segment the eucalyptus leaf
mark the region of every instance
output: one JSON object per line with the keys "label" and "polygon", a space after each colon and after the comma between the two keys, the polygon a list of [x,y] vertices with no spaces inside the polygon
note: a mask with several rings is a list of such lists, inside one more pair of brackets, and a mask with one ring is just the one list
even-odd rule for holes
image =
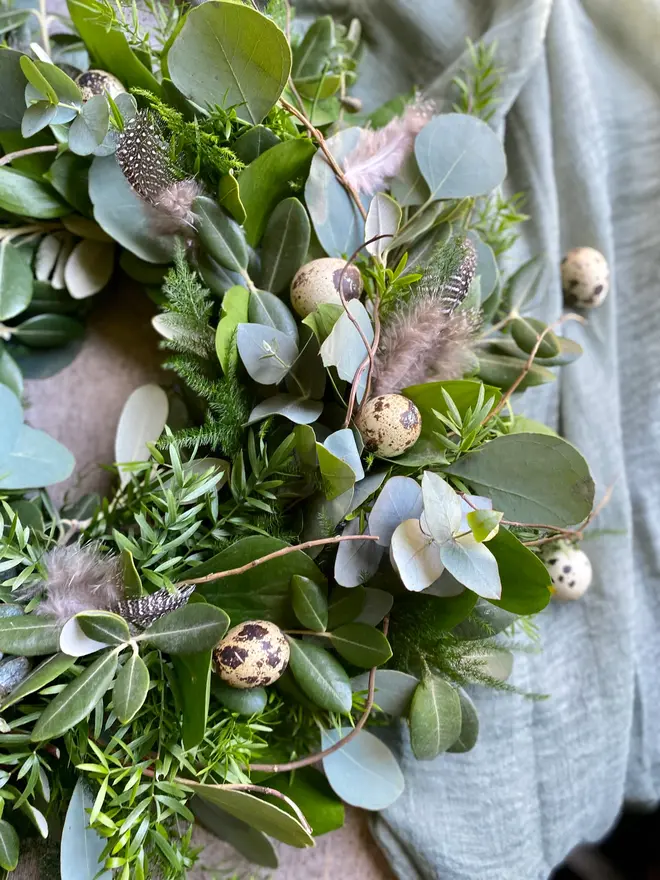
{"label": "eucalyptus leaf", "polygon": [[[495,385],[504,390],[508,389],[519,380],[524,368],[522,363],[518,358],[484,352],[479,354],[478,361],[478,376],[484,382]],[[534,362],[526,371],[523,379],[516,387],[517,392],[523,391],[530,387],[536,386],[556,381],[556,377],[549,369]]]}
{"label": "eucalyptus leaf", "polygon": [[294,341],[298,342],[298,330],[296,321],[290,310],[281,299],[267,291],[253,289],[250,293],[248,313],[248,318],[251,323],[269,326],[291,337]]}
{"label": "eucalyptus leaf", "polygon": [[399,525],[395,530],[392,536],[390,548],[391,557],[398,573],[406,589],[415,592],[420,592],[431,586],[440,576],[444,570],[438,544],[422,530],[418,519],[408,519]]}
{"label": "eucalyptus leaf", "polygon": [[[321,346],[321,357],[326,368],[332,366],[336,367],[340,378],[352,383],[359,367],[367,356],[367,349],[361,336],[348,314],[343,312],[335,323],[329,335]],[[360,327],[367,341],[371,346],[374,336],[373,326],[365,307],[359,300],[351,300],[347,305],[348,310]],[[366,369],[362,374],[360,388],[363,389],[366,382]],[[357,398],[364,392],[361,390]]]}
{"label": "eucalyptus leaf", "polygon": [[362,506],[369,498],[377,492],[387,477],[387,471],[383,471],[370,473],[356,484],[349,512],[352,513]]}
{"label": "eucalyptus leaf", "polygon": [[323,490],[328,502],[344,494],[354,486],[356,479],[355,472],[352,467],[329,450],[321,443],[316,443],[316,449]]}
{"label": "eucalyptus leaf", "polygon": [[0,388],[0,412],[2,412],[2,419],[0,419],[0,473],[2,473],[1,467],[2,463],[11,452],[15,446],[21,432],[23,419],[23,411],[18,398],[4,383]]}
{"label": "eucalyptus leaf", "polygon": [[268,149],[282,141],[270,128],[260,124],[249,129],[234,142],[233,149],[239,159],[247,165]]}
{"label": "eucalyptus leaf", "polygon": [[[115,461],[125,464],[150,460],[151,454],[147,444],[158,440],[167,421],[169,406],[167,396],[161,387],[154,384],[148,384],[139,387],[131,394],[124,405],[118,424],[115,440]],[[120,468],[120,483],[125,486],[130,480],[130,470]]]}
{"label": "eucalyptus leaf", "polygon": [[594,484],[585,460],[573,446],[561,438],[539,434],[513,434],[496,438],[475,451],[462,457],[448,468],[451,473],[459,476],[476,490],[492,499],[494,508],[503,512],[506,518],[517,522],[544,523],[552,526],[567,527],[585,519],[593,508]]}
{"label": "eucalyptus leaf", "polygon": [[441,560],[446,569],[458,582],[478,595],[488,599],[500,599],[502,592],[502,588],[496,559],[485,544],[477,542],[471,534],[451,540],[442,546],[440,553]]}
{"label": "eucalyptus leaf", "polygon": [[28,139],[44,129],[53,122],[57,113],[57,105],[44,101],[38,101],[29,106],[26,110],[21,123],[21,133],[24,138]]}
{"label": "eucalyptus leaf", "polygon": [[191,603],[161,617],[149,626],[138,638],[168,654],[188,654],[210,650],[215,647],[225,634],[229,626],[229,616],[221,609],[206,603]]}
{"label": "eucalyptus leaf", "polygon": [[323,409],[323,402],[299,398],[289,394],[279,394],[256,405],[251,412],[246,425],[255,424],[273,415],[280,415],[299,425],[311,424],[317,420]]}
{"label": "eucalyptus leaf", "polygon": [[[113,709],[122,725],[130,722],[142,706],[148,694],[150,678],[148,668],[138,653],[133,653],[124,664],[117,676],[113,690]],[[186,683],[190,686],[190,680]]]}
{"label": "eucalyptus leaf", "polygon": [[324,395],[326,384],[326,372],[321,361],[318,341],[314,333],[308,326],[304,324],[300,326],[299,355],[286,379],[287,387],[291,393],[297,393],[303,397],[317,401],[321,401]]}
{"label": "eucalyptus leaf", "polygon": [[518,346],[523,352],[530,354],[538,344],[541,334],[545,332],[535,356],[543,359],[556,357],[560,351],[560,345],[558,337],[548,327],[543,321],[530,317],[522,317],[518,316],[510,323],[511,334]]}
{"label": "eucalyptus leaf", "polygon": [[[334,577],[337,584],[347,588],[354,588],[366,582],[376,574],[385,548],[381,546],[376,542],[371,540],[360,541],[356,540],[340,542],[336,555],[334,570]],[[348,523],[343,532],[343,536],[360,534],[360,518],[355,518]]]}
{"label": "eucalyptus leaf", "polygon": [[355,436],[352,430],[348,428],[344,428],[330,434],[323,443],[324,447],[351,467],[355,475],[355,480],[360,482],[364,477],[364,472],[361,461],[360,453],[357,447]]}
{"label": "eucalyptus leaf", "polygon": [[83,239],[74,248],[66,264],[64,278],[67,289],[72,297],[77,300],[85,299],[97,293],[107,285],[113,275],[115,248],[114,244],[96,241],[89,239]]}
{"label": "eucalyptus leaf", "polygon": [[[394,756],[388,747],[372,733],[362,730],[341,748],[324,758],[323,765],[328,781],[337,795],[347,803],[362,809],[375,811],[384,809],[389,806],[402,794],[404,787],[404,777]],[[350,728],[335,729],[322,731],[322,748],[325,750],[346,736],[350,732]]]}
{"label": "eucalyptus leaf", "polygon": [[109,109],[107,99],[102,95],[93,95],[83,106],[82,111],[74,120],[69,128],[68,147],[74,153],[81,156],[91,155],[97,147],[102,144],[108,131],[109,123]]}
{"label": "eucalyptus leaf", "polygon": [[378,536],[378,544],[388,547],[395,530],[400,524],[409,519],[419,519],[423,509],[422,490],[418,483],[410,477],[394,476],[387,481],[378,496],[369,515],[369,530],[371,534]]}
{"label": "eucalyptus leaf", "polygon": [[332,712],[349,713],[352,705],[352,694],[349,679],[341,664],[329,653],[317,645],[289,638],[290,652],[289,666],[298,684],[309,699],[321,708]]}
{"label": "eucalyptus leaf", "polygon": [[477,196],[487,194],[501,184],[506,175],[506,157],[499,138],[487,124],[474,116],[456,113],[434,116],[416,137],[414,150],[417,163],[430,191],[430,198],[434,200]]}
{"label": "eucalyptus leaf", "polygon": [[89,162],[86,158],[77,156],[69,151],[57,156],[50,166],[44,177],[52,186],[55,191],[78,212],[87,216],[92,214],[92,205],[89,193]]}
{"label": "eucalyptus leaf", "polygon": [[461,524],[462,512],[460,498],[447,482],[438,475],[430,471],[425,471],[422,480],[422,490],[424,506],[424,513],[423,526],[430,536],[441,545],[451,541],[453,536],[458,532]]}
{"label": "eucalyptus leaf", "polygon": [[16,445],[5,460],[0,461],[0,488],[21,490],[46,487],[67,479],[72,473],[75,463],[73,456],[64,446],[43,431],[22,425]]}
{"label": "eucalyptus leaf", "polygon": [[497,607],[516,614],[534,614],[546,607],[550,600],[551,579],[547,569],[539,557],[535,554],[507,529],[501,527],[497,534],[487,545],[497,562],[502,588],[501,598],[493,603]]}
{"label": "eucalyptus leaf", "polygon": [[373,256],[382,257],[391,246],[400,224],[402,213],[400,205],[390,196],[385,193],[380,192],[375,194],[370,204],[365,225],[365,239],[369,240],[377,236],[384,236],[372,242],[366,246],[366,250]]}
{"label": "eucalyptus leaf", "polygon": [[381,665],[389,660],[392,655],[392,651],[386,638],[381,631],[365,623],[355,622],[346,624],[332,631],[330,635],[332,645],[339,654],[350,663],[357,666],[368,668]]}
{"label": "eucalyptus leaf", "polygon": [[318,632],[325,631],[328,621],[328,602],[324,591],[315,581],[300,575],[293,575],[291,582],[292,604],[294,612],[300,623],[306,628]]}
{"label": "eucalyptus leaf", "polygon": [[462,687],[457,689],[459,698],[461,711],[461,724],[460,733],[457,740],[446,750],[451,753],[464,753],[472,750],[476,744],[478,738],[479,728],[479,720],[477,710],[472,700]]}
{"label": "eucalyptus leaf", "polygon": [[456,742],[461,732],[461,705],[457,690],[445,680],[435,676],[430,676],[418,685],[413,696],[409,718],[412,750],[418,760],[432,760]]}
{"label": "eucalyptus leaf", "polygon": [[61,876],[74,880],[89,880],[94,877],[98,880],[111,880],[112,871],[106,870],[100,875],[102,854],[105,847],[105,840],[96,830],[91,828],[89,824],[90,817],[89,812],[94,805],[95,796],[81,775],[76,784],[68,806],[63,828],[60,852],[60,864]]}
{"label": "eucalyptus leaf", "polygon": [[38,720],[32,733],[32,741],[37,742],[55,739],[89,716],[96,704],[104,695],[111,685],[117,666],[117,653],[114,649],[103,654],[53,699],[42,713]]}
{"label": "eucalyptus leaf", "polygon": [[[284,33],[271,21],[252,8],[231,2],[215,2],[190,9],[168,53],[167,64],[170,77],[175,86],[188,98],[203,108],[217,104],[221,95],[227,108],[236,105],[238,115],[254,125],[260,122],[277,101],[287,81],[291,67],[291,53]],[[259,64],[253,61],[258,50]]]}
{"label": "eucalyptus leaf", "polygon": [[[323,156],[322,152],[318,151],[312,161],[305,188],[305,201],[317,236],[327,255],[333,257],[340,257],[354,252],[365,240],[364,222],[357,208],[345,189],[338,181],[334,172]],[[340,167],[349,153],[357,147],[360,136],[361,129],[354,127],[343,130],[327,139],[327,146]]]}
{"label": "eucalyptus leaf", "polygon": [[477,258],[477,274],[480,279],[481,287],[481,301],[484,303],[497,287],[499,282],[499,270],[496,258],[492,250],[479,236],[475,231],[468,233],[468,238],[472,241],[475,246]]}
{"label": "eucalyptus leaf", "polygon": [[240,357],[251,378],[263,385],[278,384],[288,373],[298,354],[297,344],[291,337],[280,331],[262,324],[242,323],[237,327],[237,344]]}
{"label": "eucalyptus leaf", "polygon": [[199,196],[194,200],[192,209],[196,216],[196,228],[202,245],[214,260],[229,271],[243,274],[248,264],[248,253],[244,233],[240,226],[224,212],[216,202],[207,196]]}
{"label": "eucalyptus leaf", "polygon": [[[394,717],[401,717],[406,715],[414,692],[419,682],[418,678],[407,673],[396,670],[387,669],[383,670],[377,669],[375,676],[375,705],[383,712]],[[368,691],[370,673],[366,672],[351,679],[351,685],[354,693],[362,691]]]}
{"label": "eucalyptus leaf", "polygon": [[310,223],[306,210],[297,198],[291,197],[282,200],[271,213],[266,226],[261,244],[262,261],[259,282],[261,287],[275,294],[279,294],[286,290],[298,269],[303,265],[309,247],[310,235]]}
{"label": "eucalyptus leaf", "polygon": [[17,315],[27,308],[32,297],[33,283],[29,257],[24,250],[13,246],[6,240],[1,240],[0,245],[0,321],[4,321]]}

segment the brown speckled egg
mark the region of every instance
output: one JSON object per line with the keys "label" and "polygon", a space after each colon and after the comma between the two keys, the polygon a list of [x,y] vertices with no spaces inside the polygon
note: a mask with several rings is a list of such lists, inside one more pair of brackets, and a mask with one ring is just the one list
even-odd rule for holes
{"label": "brown speckled egg", "polygon": [[356,425],[361,435],[367,450],[384,457],[396,457],[408,450],[419,438],[421,430],[421,414],[413,402],[399,394],[387,394],[372,398],[363,406],[356,420]]}
{"label": "brown speckled egg", "polygon": [[590,247],[577,247],[568,252],[562,261],[561,268],[562,286],[566,303],[571,306],[582,308],[593,308],[602,304],[609,291],[609,268],[605,257],[598,251]]}
{"label": "brown speckled egg", "polygon": [[568,545],[555,548],[544,553],[543,560],[552,580],[553,599],[564,601],[576,600],[582,597],[591,585],[592,577],[592,568],[590,560],[584,551],[576,547]]}
{"label": "brown speckled egg", "polygon": [[269,621],[255,620],[245,622],[232,628],[215,648],[214,657],[217,671],[221,679],[234,688],[245,689],[270,685],[277,681],[283,673],[289,661],[289,646],[285,636],[277,626]]}
{"label": "brown speckled egg", "polygon": [[125,92],[126,90],[120,81],[113,75],[105,71],[96,69],[91,69],[79,75],[75,80],[82,93],[84,103],[95,95],[102,95],[106,92],[114,99],[120,94]]}
{"label": "brown speckled egg", "polygon": [[[321,258],[310,262],[300,268],[294,277],[291,286],[291,305],[301,318],[311,314],[321,303],[330,303],[341,305],[341,299],[339,293],[339,280],[346,264],[344,260],[336,258]],[[353,264],[344,270],[342,288],[346,301],[359,298],[363,290],[363,282],[360,272]]]}

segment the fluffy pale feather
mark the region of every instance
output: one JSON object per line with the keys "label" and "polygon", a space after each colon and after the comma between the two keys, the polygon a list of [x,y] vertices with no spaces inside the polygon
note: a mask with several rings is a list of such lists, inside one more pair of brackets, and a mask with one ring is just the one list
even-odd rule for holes
{"label": "fluffy pale feather", "polygon": [[433,381],[439,381],[460,378],[470,366],[472,358],[471,342],[478,324],[478,315],[472,311],[448,312],[442,297],[426,295],[417,299],[406,308],[395,314],[384,328],[375,361],[373,395],[380,395],[399,392],[407,386]]}
{"label": "fluffy pale feather", "polygon": [[81,611],[92,610],[112,610],[123,597],[123,589],[119,561],[116,557],[102,555],[95,545],[74,545],[54,549],[46,555],[47,578],[44,587],[45,595],[35,612],[42,615],[52,615],[62,623]]}
{"label": "fluffy pale feather", "polygon": [[415,137],[428,121],[433,111],[433,106],[428,102],[418,102],[409,106],[402,115],[394,118],[385,126],[379,129],[363,129],[356,147],[344,158],[344,169],[347,180],[357,191],[371,194],[386,188],[389,180],[395,177],[400,171],[407,157],[412,153]]}

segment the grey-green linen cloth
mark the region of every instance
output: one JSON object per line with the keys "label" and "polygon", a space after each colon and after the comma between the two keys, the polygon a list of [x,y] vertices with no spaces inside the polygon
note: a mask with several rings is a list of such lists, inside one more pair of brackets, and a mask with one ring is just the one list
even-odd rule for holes
{"label": "grey-green linen cloth", "polygon": [[548,701],[534,702],[516,696],[476,693],[482,728],[476,748],[470,754],[441,756],[429,764],[414,761],[403,729],[398,740],[406,777],[404,796],[374,820],[374,831],[399,877],[447,880],[535,880],[546,877],[576,844],[601,838],[613,824],[624,800],[656,803],[660,781],[660,129],[660,0],[321,0],[297,4],[301,10],[359,16],[369,48],[361,67],[358,93],[368,109],[418,83],[441,104],[465,48],[465,37],[498,41],[500,59],[507,71],[494,127],[504,136],[509,164],[508,190],[527,192],[530,221],[510,258],[511,267],[542,251],[550,262],[549,283],[534,304],[537,316],[555,321],[563,311],[558,266],[566,249],[587,244],[605,253],[613,273],[612,291],[603,306],[589,315],[587,325],[568,324],[563,331],[584,345],[585,357],[560,373],[557,383],[526,393],[525,413],[550,421],[586,454],[599,490],[616,483],[611,503],[598,518],[598,527],[619,532],[587,542],[596,577],[585,600],[563,606],[555,604],[539,617],[544,652],[537,656],[517,655],[513,681],[525,690],[550,694]]}

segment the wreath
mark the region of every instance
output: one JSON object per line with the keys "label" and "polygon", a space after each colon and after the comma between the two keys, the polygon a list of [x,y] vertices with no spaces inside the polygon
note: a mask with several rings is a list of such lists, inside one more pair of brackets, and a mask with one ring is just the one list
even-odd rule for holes
{"label": "wreath", "polygon": [[[0,866],[10,872],[18,864],[21,837],[59,835],[62,877],[181,878],[198,858],[190,836],[196,819],[259,866],[277,866],[272,839],[299,848],[343,824],[344,803],[380,811],[400,796],[405,782],[396,758],[377,731],[403,720],[418,760],[471,750],[478,738],[478,713],[470,694],[475,684],[509,691],[514,652],[536,647],[533,617],[555,598],[576,599],[590,586],[591,565],[578,544],[593,515],[594,485],[583,455],[551,429],[513,411],[514,394],[555,379],[553,369],[577,359],[582,350],[564,331],[607,294],[607,266],[598,252],[582,247],[568,254],[561,270],[567,302],[577,309],[548,326],[530,314],[546,268],[540,258],[508,271],[507,256],[524,221],[521,196],[505,194],[506,160],[500,140],[489,124],[501,77],[495,46],[470,45],[470,65],[454,81],[454,105],[441,108],[419,92],[397,98],[368,114],[351,94],[360,50],[360,25],[319,18],[302,33],[284,0],[272,0],[264,10],[225,0],[190,7],[151,0],[148,20],[106,0],[67,0],[70,19],[61,33],[50,34],[45,9],[11,7],[1,15],[8,45],[0,49],[0,224],[0,696]],[[116,435],[116,489],[109,500],[87,495],[56,508],[44,488],[70,476],[74,459],[62,445],[24,422],[23,377],[49,376],[76,356],[92,299],[120,272],[141,283],[159,308],[152,322],[161,337],[171,384],[139,387],[125,404]]]}

